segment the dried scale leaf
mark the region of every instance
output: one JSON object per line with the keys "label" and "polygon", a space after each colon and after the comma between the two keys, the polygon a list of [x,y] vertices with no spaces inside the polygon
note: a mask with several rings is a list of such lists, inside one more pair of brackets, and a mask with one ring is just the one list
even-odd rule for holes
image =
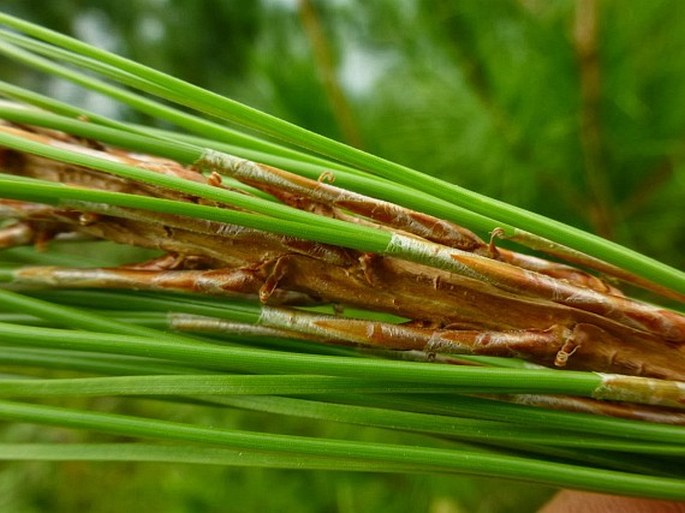
{"label": "dried scale leaf", "polygon": [[[569,266],[495,247],[492,243],[488,245],[470,230],[439,218],[331,185],[326,184],[325,180],[336,180],[334,171],[316,181],[272,167],[234,158],[209,150],[195,165],[226,173],[242,182],[264,191],[292,206],[359,223],[367,222],[365,217],[384,226],[406,232],[442,245],[491,257],[531,270],[603,292],[620,292],[594,276]],[[355,216],[347,215],[345,211],[353,212]]]}
{"label": "dried scale leaf", "polygon": [[[222,171],[291,205],[325,215],[382,227],[394,233],[386,255],[372,254],[221,223],[102,205],[88,205],[88,209],[54,208],[7,200],[0,202],[0,212],[17,223],[5,228],[3,239],[25,244],[68,232],[165,251],[170,257],[147,264],[109,269],[24,268],[14,273],[15,284],[69,287],[101,287],[185,291],[217,295],[248,294],[270,304],[328,302],[396,314],[411,319],[414,323],[401,326],[330,318],[304,320],[300,332],[328,340],[363,343],[401,350],[519,356],[549,366],[680,380],[685,380],[685,316],[627,298],[595,277],[573,267],[507,251],[489,245],[467,230],[436,218],[326,184],[222,154],[208,153],[196,166]],[[17,175],[60,182],[72,186],[111,190],[194,202],[203,201],[185,194],[6,149],[0,155],[3,169]],[[115,150],[45,130],[38,132],[10,128],[15,134],[188,180],[223,187],[216,173],[208,176],[168,160]],[[301,311],[285,314],[303,318]]]}

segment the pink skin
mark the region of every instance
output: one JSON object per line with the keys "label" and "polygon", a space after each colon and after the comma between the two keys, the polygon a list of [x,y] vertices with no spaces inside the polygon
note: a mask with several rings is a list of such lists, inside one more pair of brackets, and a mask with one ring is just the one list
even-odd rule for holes
{"label": "pink skin", "polygon": [[629,513],[685,513],[685,502],[676,502],[625,497],[566,490],[557,493],[538,513],[610,513],[614,512]]}

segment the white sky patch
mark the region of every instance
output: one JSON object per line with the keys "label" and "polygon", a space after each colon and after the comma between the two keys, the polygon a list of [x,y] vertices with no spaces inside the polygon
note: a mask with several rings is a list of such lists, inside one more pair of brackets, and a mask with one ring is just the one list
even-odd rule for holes
{"label": "white sky patch", "polygon": [[143,37],[147,41],[151,43],[157,43],[163,40],[166,31],[163,23],[157,18],[149,15],[145,15],[138,21],[137,30]]}
{"label": "white sky patch", "polygon": [[339,78],[344,89],[353,95],[359,96],[370,92],[377,81],[385,72],[391,64],[392,59],[387,55],[380,53],[371,53],[367,50],[355,45],[350,45],[345,51],[338,72]]}
{"label": "white sky patch", "polygon": [[[78,105],[83,108],[111,118],[118,118],[121,114],[120,106],[114,100],[92,91],[85,90],[68,81],[51,78],[48,85],[48,94],[73,105]],[[75,36],[79,39],[95,46],[115,53],[120,48],[120,41],[104,13],[96,9],[82,10],[72,23]]]}
{"label": "white sky patch", "polygon": [[119,39],[113,35],[114,33],[106,15],[98,10],[91,9],[91,10],[82,11],[73,21],[75,36],[81,40],[96,46],[111,51],[116,51],[119,45]]}
{"label": "white sky patch", "polygon": [[48,85],[48,95],[56,98],[73,105],[77,105],[86,110],[92,111],[98,114],[112,118],[119,118],[121,114],[119,105],[113,100],[91,91],[85,90],[70,82],[57,79],[51,78]]}

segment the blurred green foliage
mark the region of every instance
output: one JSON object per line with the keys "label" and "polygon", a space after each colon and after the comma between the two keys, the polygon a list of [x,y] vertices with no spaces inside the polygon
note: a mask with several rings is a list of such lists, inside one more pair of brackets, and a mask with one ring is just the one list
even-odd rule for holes
{"label": "blurred green foliage", "polygon": [[[680,1],[598,0],[379,0],[293,1],[285,0],[132,0],[121,2],[102,0],[3,0],[0,4],[7,11],[112,50],[304,126],[442,178],[600,234],[681,268],[685,262],[685,43],[685,3]],[[196,512],[276,510],[311,511],[529,511],[547,495],[547,490],[477,479],[326,474],[156,465],[17,464],[0,466],[0,511],[134,511],[153,506],[162,511]],[[7,65],[2,77],[129,119],[151,121],[44,77]],[[344,437],[353,430],[284,420],[284,428]],[[269,420],[251,414],[223,416],[212,421],[264,429]],[[32,439],[29,427],[26,432],[5,434],[14,439]]]}
{"label": "blurred green foliage", "polygon": [[[476,190],[608,237],[681,268],[685,262],[685,237],[682,202],[685,197],[685,97],[681,85],[685,79],[685,5],[677,0],[654,2],[606,0],[491,0],[318,1],[274,0],[135,0],[124,2],[61,0],[3,0],[6,10],[110,49],[329,136],[360,144],[367,150]],[[33,86],[86,102],[82,94],[30,75]],[[326,76],[332,76],[343,101],[332,92]]]}

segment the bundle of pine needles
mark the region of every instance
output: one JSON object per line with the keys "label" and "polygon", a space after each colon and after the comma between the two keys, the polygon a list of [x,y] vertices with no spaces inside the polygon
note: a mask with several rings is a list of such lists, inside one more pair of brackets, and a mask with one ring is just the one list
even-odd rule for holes
{"label": "bundle of pine needles", "polygon": [[[0,418],[125,436],[132,441],[77,444],[2,444],[0,459],[159,461],[363,471],[470,473],[622,494],[685,500],[681,459],[685,451],[685,316],[673,310],[628,297],[621,290],[624,283],[651,292],[654,301],[684,301],[684,273],[603,239],[343,145],[141,65],[7,15],[1,15],[0,51],[11,58],[104,94],[180,129],[169,131],[115,121],[2,82],[0,94],[13,101],[0,104],[0,246],[4,251],[0,297],[0,360],[11,373],[0,378]],[[244,431],[74,407],[67,399],[77,396],[134,396],[221,408],[237,408],[421,433],[429,436],[398,444]],[[149,249],[141,262],[104,266],[98,256],[53,253],[51,248],[76,247],[96,239]],[[224,126],[224,120],[265,135],[264,139]],[[537,256],[509,249],[513,242],[539,252]]]}

